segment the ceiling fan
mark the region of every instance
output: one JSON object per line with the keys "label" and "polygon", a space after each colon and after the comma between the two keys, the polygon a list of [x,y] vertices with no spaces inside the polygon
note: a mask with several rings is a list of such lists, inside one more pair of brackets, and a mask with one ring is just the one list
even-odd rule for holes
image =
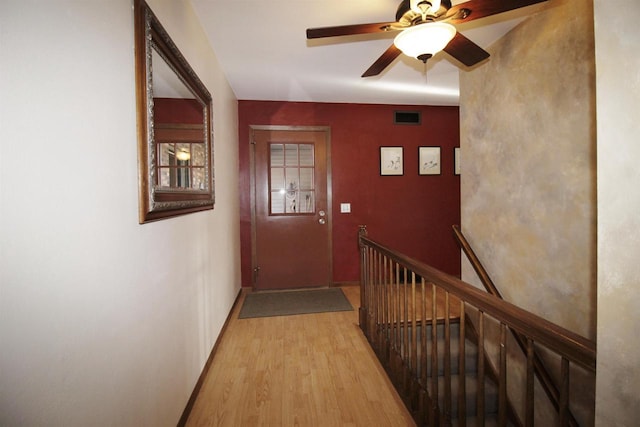
{"label": "ceiling fan", "polygon": [[450,0],[402,0],[396,12],[396,21],[388,22],[312,28],[306,29],[307,39],[312,39],[396,31],[400,31],[393,43],[364,73],[361,77],[377,76],[402,53],[409,55],[425,62],[436,53],[443,50],[466,66],[473,66],[489,57],[489,53],[457,31],[451,23],[462,23],[490,16],[542,2],[548,0],[472,0],[453,6]]}

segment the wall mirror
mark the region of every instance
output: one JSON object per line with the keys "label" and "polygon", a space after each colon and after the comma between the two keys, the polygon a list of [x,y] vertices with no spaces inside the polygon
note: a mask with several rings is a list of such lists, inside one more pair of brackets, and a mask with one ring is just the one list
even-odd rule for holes
{"label": "wall mirror", "polygon": [[139,221],[142,223],[213,208],[214,198],[212,123],[212,97],[144,0],[135,0],[135,48],[138,136],[139,202]]}

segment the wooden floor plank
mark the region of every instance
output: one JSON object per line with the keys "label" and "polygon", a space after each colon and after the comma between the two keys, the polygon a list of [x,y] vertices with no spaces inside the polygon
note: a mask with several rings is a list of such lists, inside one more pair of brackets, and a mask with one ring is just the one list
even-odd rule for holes
{"label": "wooden floor plank", "polygon": [[353,312],[339,312],[238,320],[237,315],[242,304],[237,304],[191,412],[187,426],[364,426],[415,426],[414,422],[398,396],[358,326],[359,287],[347,286],[342,289],[354,308]]}

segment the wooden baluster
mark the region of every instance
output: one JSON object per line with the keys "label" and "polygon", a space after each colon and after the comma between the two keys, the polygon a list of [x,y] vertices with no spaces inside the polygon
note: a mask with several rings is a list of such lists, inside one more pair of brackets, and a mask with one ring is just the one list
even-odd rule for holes
{"label": "wooden baluster", "polygon": [[560,426],[564,427],[569,425],[568,409],[569,403],[569,388],[570,384],[569,375],[569,360],[562,356],[561,363],[560,393],[559,408]]}
{"label": "wooden baluster", "polygon": [[390,333],[389,339],[391,342],[390,348],[391,350],[391,358],[393,358],[393,353],[396,348],[396,344],[397,326],[395,314],[395,285],[393,279],[393,261],[389,260],[389,269],[387,273],[389,276],[389,327],[391,328]]}
{"label": "wooden baluster", "polygon": [[397,346],[398,356],[402,356],[403,340],[403,324],[402,320],[403,316],[402,305],[402,289],[400,285],[400,279],[401,275],[400,270],[400,266],[397,262],[395,265],[395,271],[396,294],[397,298],[396,302],[397,314]]}
{"label": "wooden baluster", "polygon": [[444,377],[445,381],[444,388],[444,403],[445,419],[448,425],[450,426],[452,401],[451,396],[451,351],[450,347],[451,343],[450,328],[450,293],[444,290],[444,338],[445,342],[444,355]]}
{"label": "wooden baluster", "polygon": [[[360,299],[359,320],[360,326],[363,330],[366,337],[366,330],[364,314],[362,313],[366,313],[367,277],[367,247],[363,245],[363,244],[359,238],[360,264]],[[359,235],[363,235],[365,232],[362,225],[360,229]]]}
{"label": "wooden baluster", "polygon": [[373,278],[372,275],[372,248],[368,247],[366,248],[367,254],[366,256],[367,260],[367,266],[366,296],[365,294],[366,301],[365,305],[366,309],[365,311],[366,323],[366,335],[370,342],[371,336],[370,320],[371,310],[371,298],[372,288],[371,286]]}
{"label": "wooden baluster", "polygon": [[387,306],[386,310],[387,316],[387,332],[386,336],[387,344],[386,346],[387,350],[387,363],[390,363],[393,357],[393,343],[394,345],[393,336],[393,284],[391,268],[392,262],[390,258],[385,266],[386,284],[386,301]]}
{"label": "wooden baluster", "polygon": [[384,364],[384,357],[386,350],[386,343],[385,332],[386,328],[385,321],[385,290],[386,268],[386,256],[381,255],[379,263],[380,274],[379,291],[379,316],[380,346],[380,351],[381,359]]}
{"label": "wooden baluster", "polygon": [[394,343],[394,323],[393,312],[394,307],[393,302],[394,296],[393,273],[393,262],[390,258],[388,265],[388,299],[387,303],[388,307],[388,311],[389,343],[390,357],[393,353]]}
{"label": "wooden baluster", "polygon": [[406,342],[405,335],[405,325],[404,319],[405,313],[404,309],[405,289],[402,283],[402,279],[403,273],[400,265],[398,262],[396,272],[398,287],[398,293],[399,301],[398,299],[399,317],[399,338],[398,367],[398,380],[403,379],[404,375],[403,361],[405,350],[404,350]]}
{"label": "wooden baluster", "polygon": [[533,340],[527,338],[527,358],[526,381],[525,414],[525,427],[534,427],[534,351]]}
{"label": "wooden baluster", "polygon": [[[383,302],[384,304],[383,298],[384,276],[384,264],[383,266],[384,259],[381,253],[378,258],[378,292],[377,296],[378,302],[377,306],[378,310],[378,329],[380,332],[380,338],[382,338],[382,332],[384,311]],[[382,342],[382,339],[379,340]]]}
{"label": "wooden baluster", "polygon": [[466,334],[465,315],[466,317],[464,301],[460,300],[460,313],[459,344],[459,370],[458,399],[458,413],[459,427],[463,427],[466,426],[466,361],[465,354],[466,350],[465,341]]}
{"label": "wooden baluster", "polygon": [[394,291],[393,268],[393,261],[389,260],[388,270],[389,284],[389,325],[390,331],[389,329],[390,337],[389,335],[390,345],[390,354],[393,355],[393,351],[395,348],[395,335],[396,333],[394,321]]}
{"label": "wooden baluster", "polygon": [[393,262],[390,258],[388,268],[388,278],[389,282],[388,289],[388,313],[389,329],[389,342],[390,356],[392,357],[395,344],[395,335],[394,312],[394,297],[395,299],[394,290],[394,285]]}
{"label": "wooden baluster", "polygon": [[417,378],[418,374],[417,363],[417,359],[418,355],[417,350],[417,326],[416,285],[416,275],[412,270],[411,275],[411,281],[412,303],[412,311],[411,316],[412,328],[411,357],[411,361],[410,365],[413,372],[413,376]]}
{"label": "wooden baluster", "polygon": [[378,283],[377,266],[378,252],[372,249],[371,266],[372,270],[371,291],[371,333],[373,340],[374,338],[373,344],[374,342],[373,348],[377,350],[375,342],[377,323],[376,316],[377,318],[377,288],[378,290],[377,281]]}
{"label": "wooden baluster", "polygon": [[378,351],[380,356],[380,360],[384,361],[384,338],[383,331],[384,327],[383,318],[384,313],[383,304],[384,271],[384,256],[380,253],[378,260],[378,285],[377,300],[378,314],[377,319],[378,341]]}
{"label": "wooden baluster", "polygon": [[507,366],[506,329],[506,325],[500,322],[500,366],[498,371],[499,379],[498,421],[498,425],[502,427],[506,426],[507,418],[507,407],[508,403],[507,398]]}
{"label": "wooden baluster", "polygon": [[379,317],[380,343],[381,359],[384,363],[384,357],[386,353],[386,326],[385,322],[386,318],[385,313],[385,300],[386,278],[386,256],[381,256],[380,261],[380,273],[379,296]]}
{"label": "wooden baluster", "polygon": [[390,258],[388,266],[388,303],[387,301],[388,309],[389,335],[389,343],[390,355],[392,354],[392,350],[394,346],[394,307],[393,303],[394,297],[393,262]]}
{"label": "wooden baluster", "polygon": [[365,293],[361,296],[363,309],[364,313],[363,315],[364,319],[364,330],[367,337],[369,336],[369,312],[370,306],[369,306],[370,282],[371,278],[370,273],[370,248],[366,246],[364,250],[365,254],[364,256],[366,264],[364,267],[365,271],[365,280],[364,285]]}
{"label": "wooden baluster", "polygon": [[388,362],[388,358],[389,352],[388,348],[389,338],[389,330],[388,307],[388,282],[389,274],[388,270],[389,260],[386,255],[383,260],[383,266],[382,264],[383,274],[383,285],[382,289],[383,303],[383,313],[382,318],[383,326],[384,348],[384,358],[385,362]]}
{"label": "wooden baluster", "polygon": [[393,261],[389,259],[388,270],[388,311],[389,333],[389,361],[392,362],[393,361],[393,357],[395,345],[395,335],[394,312],[394,291],[393,268]]}
{"label": "wooden baluster", "polygon": [[485,350],[484,343],[484,313],[479,310],[478,327],[478,365],[477,382],[478,380],[477,389],[477,415],[479,427],[484,427],[485,411],[485,377],[484,354]]}
{"label": "wooden baluster", "polygon": [[427,416],[428,400],[426,391],[428,386],[428,364],[426,334],[426,317],[426,296],[425,291],[426,285],[424,277],[421,277],[420,286],[420,358],[419,362],[420,370],[420,399],[419,404],[420,416],[418,425],[429,425],[429,421]]}
{"label": "wooden baluster", "polygon": [[382,360],[384,353],[383,326],[383,288],[384,284],[383,273],[383,255],[379,254],[377,263],[378,273],[377,300],[377,320],[378,342],[378,353]]}
{"label": "wooden baluster", "polygon": [[376,251],[374,251],[373,256],[373,270],[372,297],[372,324],[373,346],[375,352],[378,352],[378,344],[377,336],[378,338],[377,303],[377,297],[379,278],[379,274],[378,261],[379,253]]}
{"label": "wooden baluster", "polygon": [[401,296],[400,281],[400,276],[399,265],[397,262],[395,265],[395,273],[396,295],[396,336],[397,344],[396,348],[399,354],[401,354],[402,336],[402,331],[401,327],[402,321],[402,306],[401,302],[402,300]]}
{"label": "wooden baluster", "polygon": [[428,379],[428,366],[427,343],[427,309],[426,286],[425,279],[421,277],[421,353],[420,351],[421,381],[422,385],[426,388]]}
{"label": "wooden baluster", "polygon": [[432,390],[432,405],[434,409],[434,425],[440,425],[440,418],[438,384],[438,367],[437,344],[437,289],[435,284],[431,283],[431,346],[431,368]]}
{"label": "wooden baluster", "polygon": [[404,306],[403,311],[404,315],[403,324],[403,330],[404,336],[402,357],[405,364],[409,356],[408,346],[409,342],[408,314],[409,312],[408,307],[408,303],[409,297],[407,289],[407,269],[403,267],[403,304]]}
{"label": "wooden baluster", "polygon": [[411,392],[410,384],[411,386],[411,370],[412,344],[411,303],[410,274],[409,269],[405,267],[403,272],[404,276],[405,298],[405,332],[406,330],[405,337],[406,341],[404,361],[405,363],[405,390],[409,396]]}

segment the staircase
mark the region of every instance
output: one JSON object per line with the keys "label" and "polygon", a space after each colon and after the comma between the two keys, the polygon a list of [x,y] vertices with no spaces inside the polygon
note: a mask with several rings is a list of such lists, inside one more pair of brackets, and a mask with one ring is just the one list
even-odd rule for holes
{"label": "staircase", "polygon": [[[571,396],[581,394],[579,388],[570,394],[572,373],[580,371],[595,378],[595,343],[503,300],[497,295],[488,293],[430,266],[410,258],[366,237],[366,230],[361,229],[359,237],[361,278],[360,327],[414,418],[418,426],[473,426],[498,425],[533,426],[538,414],[551,417],[553,425],[578,426],[570,410]],[[520,421],[507,396],[507,382],[518,390]],[[510,358],[507,370],[507,354],[512,347],[522,349],[520,360]],[[546,362],[551,364],[546,368],[536,348],[543,348]],[[536,379],[542,386],[543,394],[535,392]],[[536,412],[540,404],[545,413]],[[507,340],[508,333],[513,333],[513,339]],[[485,353],[491,348],[491,358]]]}
{"label": "staircase", "polygon": [[[478,346],[470,337],[465,338],[464,361],[460,364],[460,318],[452,318],[449,323],[450,332],[448,345],[449,363],[445,363],[445,356],[447,345],[444,322],[438,322],[436,326],[436,343],[437,363],[436,373],[437,391],[440,425],[459,425],[459,421],[466,426],[498,426],[499,398],[495,373],[490,368],[490,374],[484,376],[484,388],[481,400],[482,408],[478,407],[479,384],[478,379]],[[432,374],[434,364],[429,356],[432,351],[432,340],[426,339],[426,375],[423,379],[422,364],[416,363],[416,377],[425,380],[429,385],[421,384],[428,387],[435,381]],[[405,336],[413,337],[413,326],[408,326],[404,332],[402,324],[398,331],[400,349],[405,348]],[[419,323],[416,327],[417,349],[417,361],[422,359],[422,327]],[[459,406],[457,398],[446,398],[446,396],[457,396],[460,392],[460,369],[464,369],[464,398]],[[521,424],[509,404],[507,426],[520,426]],[[389,359],[401,364],[400,370],[412,371],[411,367],[404,364],[394,348],[391,352],[394,356]],[[385,367],[391,378],[398,378],[392,373],[400,368],[388,363]],[[396,388],[400,391],[407,386],[407,382],[400,377],[402,381],[393,381]],[[426,324],[424,333],[428,337],[432,337],[432,324]],[[410,408],[418,403],[405,400],[405,404]],[[392,327],[388,336],[393,338],[394,332]],[[460,411],[464,414],[464,419],[459,419]],[[479,420],[478,415],[482,415],[483,421]],[[414,418],[420,414],[414,413]],[[417,412],[415,407],[412,412]]]}

